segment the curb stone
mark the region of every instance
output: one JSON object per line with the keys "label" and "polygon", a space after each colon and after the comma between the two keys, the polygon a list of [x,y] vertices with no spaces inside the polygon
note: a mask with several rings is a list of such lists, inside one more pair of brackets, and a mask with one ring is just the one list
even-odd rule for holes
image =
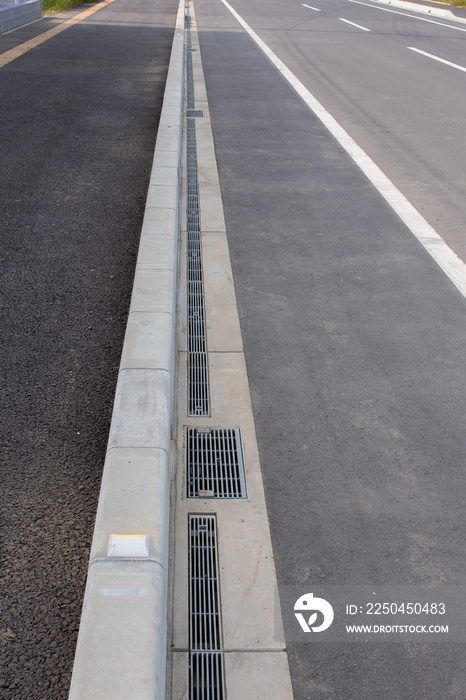
{"label": "curb stone", "polygon": [[371,0],[376,4],[390,5],[399,8],[411,11],[451,20],[457,22],[466,23],[466,18],[458,17],[450,10],[443,9],[403,0]]}
{"label": "curb stone", "polygon": [[[169,507],[172,453],[171,443],[176,325],[176,289],[183,93],[185,0],[180,0],[142,230],[132,296],[118,379],[90,558],[88,575],[69,696],[69,700],[162,700],[165,696],[167,653],[167,618]],[[109,549],[111,534],[119,534],[123,549]],[[145,546],[142,550],[132,544],[135,540]]]}

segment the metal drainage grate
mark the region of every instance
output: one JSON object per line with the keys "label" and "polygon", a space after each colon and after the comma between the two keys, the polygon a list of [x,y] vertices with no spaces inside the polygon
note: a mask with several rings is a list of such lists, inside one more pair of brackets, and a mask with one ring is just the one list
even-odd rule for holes
{"label": "metal drainage grate", "polygon": [[187,323],[188,345],[188,416],[208,416],[210,411],[208,367],[206,341],[201,242],[200,229],[196,134],[195,117],[203,116],[202,110],[195,110],[195,103],[192,52],[196,49],[192,47],[191,20],[188,13],[186,17],[187,35],[187,176],[187,298],[188,316]]}
{"label": "metal drainage grate", "polygon": [[225,689],[222,644],[217,548],[216,515],[190,515],[188,520],[189,534],[189,607],[190,629],[190,700],[225,700]]}
{"label": "metal drainage grate", "polygon": [[226,697],[224,677],[224,670],[223,653],[191,653],[189,674],[190,680],[190,700],[222,700]]}
{"label": "metal drainage grate", "polygon": [[245,479],[244,465],[242,457],[240,429],[236,428],[230,429],[187,428],[187,498],[247,498]]}
{"label": "metal drainage grate", "polygon": [[193,74],[192,51],[193,53],[191,30],[191,19],[188,14],[186,17],[186,53],[187,85],[187,108],[194,108],[194,87]]}
{"label": "metal drainage grate", "polygon": [[188,346],[188,415],[209,415],[210,407],[208,386],[209,387],[205,324],[201,239],[200,232],[196,135],[194,118],[188,118],[187,123],[187,293],[188,297],[187,302],[188,315],[187,324]]}
{"label": "metal drainage grate", "polygon": [[188,317],[187,321],[188,347],[188,416],[208,416],[210,411],[208,367],[205,328],[205,319],[200,228],[196,132],[195,117],[203,116],[202,110],[195,110],[195,103],[192,54],[195,49],[192,45],[191,26],[191,19],[187,13],[186,17],[187,37],[187,173],[187,273]]}
{"label": "metal drainage grate", "polygon": [[190,651],[221,651],[221,626],[218,578],[216,515],[189,515],[189,522],[190,608]]}

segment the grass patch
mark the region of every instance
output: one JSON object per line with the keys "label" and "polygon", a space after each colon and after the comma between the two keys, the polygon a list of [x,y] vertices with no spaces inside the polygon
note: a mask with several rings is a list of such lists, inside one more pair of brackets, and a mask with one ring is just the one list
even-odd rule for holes
{"label": "grass patch", "polygon": [[69,9],[74,6],[85,3],[87,0],[42,0],[42,7],[44,15],[49,15]]}
{"label": "grass patch", "polygon": [[435,2],[439,2],[439,4],[445,4],[453,6],[464,7],[466,7],[466,0],[432,0]]}

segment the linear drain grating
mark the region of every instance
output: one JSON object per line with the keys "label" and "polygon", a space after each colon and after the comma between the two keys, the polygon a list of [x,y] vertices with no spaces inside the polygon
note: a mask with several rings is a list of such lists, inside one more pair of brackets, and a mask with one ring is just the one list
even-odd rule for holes
{"label": "linear drain grating", "polygon": [[190,352],[188,355],[189,359],[188,374],[188,380],[190,389],[189,402],[189,414],[195,416],[204,416],[209,414],[209,404],[207,388],[207,378],[208,374],[207,365],[207,356],[205,352]]}
{"label": "linear drain grating", "polygon": [[[206,416],[210,413],[208,368],[206,340],[201,241],[200,233],[198,179],[197,170],[197,153],[195,123],[195,118],[187,118],[187,125],[187,297],[188,377],[188,416]],[[190,77],[188,72],[188,88],[190,83]]]}
{"label": "linear drain grating", "polygon": [[189,573],[190,657],[189,677],[190,693],[190,700],[222,700],[226,698],[223,660],[217,549],[216,515],[190,515],[188,520],[189,534]]}
{"label": "linear drain grating", "polygon": [[244,465],[242,455],[240,430],[237,428],[223,429],[193,428],[189,427],[187,431],[187,498],[247,498],[245,479]]}
{"label": "linear drain grating", "polygon": [[[189,539],[189,700],[226,700],[224,673],[218,570],[216,515],[190,515],[188,519]],[[186,17],[187,38],[187,259],[188,333],[188,415],[209,415],[207,351],[205,333],[205,319],[200,228],[195,117],[203,116],[203,112],[195,109],[192,53],[191,20],[188,13]]]}
{"label": "linear drain grating", "polygon": [[189,545],[190,589],[189,593],[190,611],[190,651],[221,651],[222,647],[217,551],[216,515],[189,515]]}
{"label": "linear drain grating", "polygon": [[187,47],[186,56],[187,80],[187,108],[192,109],[194,108],[194,85],[193,74],[192,51],[193,51],[191,33],[191,18],[186,15],[186,26],[187,30],[186,35],[186,49]]}
{"label": "linear drain grating", "polygon": [[191,700],[223,700],[226,696],[224,676],[224,668],[223,653],[206,653],[190,653],[190,668],[189,672],[190,680],[190,696]]}

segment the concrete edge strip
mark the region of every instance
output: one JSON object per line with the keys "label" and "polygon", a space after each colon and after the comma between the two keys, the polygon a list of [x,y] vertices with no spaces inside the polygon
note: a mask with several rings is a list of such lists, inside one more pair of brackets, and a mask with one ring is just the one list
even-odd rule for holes
{"label": "concrete edge strip", "polygon": [[183,93],[185,0],[180,0],[147,198],[128,321],[122,354],[90,558],[88,574],[69,696],[70,700],[113,699],[162,700],[165,696],[167,653],[167,597],[171,436],[176,330],[176,290]]}
{"label": "concrete edge strip", "polygon": [[371,1],[380,4],[390,5],[412,11],[450,19],[458,19],[452,11],[411,2],[407,2],[406,0],[373,0]]}
{"label": "concrete edge strip", "polygon": [[[175,538],[173,558],[172,695],[176,699],[189,697],[190,652],[193,656],[191,691],[196,687],[196,651],[191,647],[189,629],[192,612],[188,602],[190,571],[188,561],[189,539],[188,521],[191,515],[215,515],[217,520],[217,548],[219,568],[219,591],[223,638],[220,645],[225,669],[226,695],[230,700],[248,698],[276,698],[292,700],[293,695],[276,588],[277,582],[246,365],[243,348],[212,128],[194,5],[188,4],[191,29],[194,109],[202,114],[195,121],[200,226],[201,230],[207,342],[210,374],[211,416],[187,416],[186,347],[186,290],[187,226],[181,226],[180,289],[179,343],[178,462],[174,526]],[[238,428],[247,483],[247,499],[188,499],[186,491],[186,428]],[[187,207],[187,183],[183,182],[183,212]],[[185,151],[183,172],[187,175],[187,155]],[[221,689],[220,675],[211,679],[218,682]]]}
{"label": "concrete edge strip", "polygon": [[453,29],[460,29],[451,25],[444,25],[432,19],[428,19],[425,17],[418,17],[414,14],[409,15],[404,12],[400,12],[394,9],[389,9],[385,7],[380,7],[380,5],[389,5],[395,8],[403,9],[413,13],[417,13],[445,19],[452,22],[462,23],[466,23],[466,18],[457,16],[451,10],[444,10],[422,5],[404,0],[369,0],[367,3],[362,0],[347,0],[350,2],[370,7],[376,7],[381,10],[408,17],[420,19],[420,20],[449,27]]}

